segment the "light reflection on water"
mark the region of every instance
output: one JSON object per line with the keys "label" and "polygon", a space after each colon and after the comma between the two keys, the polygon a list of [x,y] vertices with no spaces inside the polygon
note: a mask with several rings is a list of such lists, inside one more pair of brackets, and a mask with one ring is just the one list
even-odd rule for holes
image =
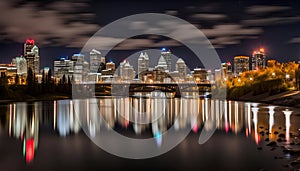
{"label": "light reflection on water", "polygon": [[[40,125],[47,125],[51,124],[52,129],[56,131],[59,135],[63,137],[80,132],[82,124],[86,127],[90,136],[94,137],[102,133],[100,129],[108,130],[118,128],[124,129],[125,131],[132,131],[137,135],[142,135],[149,131],[156,142],[158,149],[164,140],[162,134],[172,126],[178,131],[188,128],[195,133],[200,132],[205,122],[209,119],[215,120],[217,129],[229,133],[245,133],[245,136],[251,136],[258,145],[261,140],[261,131],[269,132],[270,141],[276,141],[275,131],[280,127],[285,128],[285,138],[288,143],[290,140],[290,132],[296,132],[297,128],[295,123],[299,123],[299,119],[295,119],[293,113],[298,112],[295,109],[265,105],[253,103],[248,103],[195,98],[167,98],[163,97],[149,98],[109,97],[105,97],[97,99],[87,99],[61,100],[50,102],[35,102],[31,103],[19,102],[2,106],[1,112],[5,114],[5,118],[0,123],[2,128],[7,128],[7,134],[23,142],[23,154],[26,162],[30,163],[33,159],[38,148],[39,130]],[[213,129],[213,125],[206,125],[205,129]],[[193,116],[196,116],[197,120],[193,120]],[[101,120],[101,116],[105,121]]]}

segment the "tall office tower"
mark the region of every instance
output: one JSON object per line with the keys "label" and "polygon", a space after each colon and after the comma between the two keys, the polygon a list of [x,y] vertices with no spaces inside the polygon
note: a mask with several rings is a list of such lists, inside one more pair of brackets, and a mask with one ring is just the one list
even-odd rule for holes
{"label": "tall office tower", "polygon": [[227,79],[232,77],[232,66],[230,62],[226,62],[228,63],[222,63],[221,66],[221,77],[226,80],[227,80]]}
{"label": "tall office tower", "polygon": [[247,56],[235,56],[234,59],[234,74],[237,75],[241,74],[242,72],[249,71],[249,57]]}
{"label": "tall office tower", "polygon": [[185,77],[186,75],[186,71],[187,73],[186,69],[186,65],[184,61],[180,58],[179,58],[176,63],[176,68],[175,66],[177,72],[178,71],[179,72],[179,76],[181,77]]}
{"label": "tall office tower", "polygon": [[255,70],[264,69],[266,65],[266,61],[265,50],[262,48],[261,48],[258,50],[253,52],[252,59],[252,70]]}
{"label": "tall office tower", "polygon": [[75,82],[79,83],[83,81],[83,76],[84,76],[86,71],[86,67],[88,67],[86,61],[84,59],[84,55],[82,54],[75,54],[73,55],[71,60],[74,61],[74,67],[73,74],[73,78]]}
{"label": "tall office tower", "polygon": [[26,76],[27,74],[27,64],[26,59],[22,56],[20,57],[16,57],[15,60],[17,69],[17,73],[18,75],[22,75]]}
{"label": "tall office tower", "polygon": [[39,48],[35,45],[35,41],[32,39],[27,39],[24,45],[24,56],[27,62],[27,67],[32,69],[33,73],[38,74],[40,69],[39,70],[40,66],[39,53]]}
{"label": "tall office tower", "polygon": [[172,60],[172,55],[170,50],[167,51],[165,48],[162,48],[161,52],[161,56],[163,56],[166,62],[167,66],[167,70],[170,72],[171,72]]}
{"label": "tall office tower", "polygon": [[120,74],[120,78],[124,81],[130,81],[134,79],[135,77],[135,72],[133,66],[130,65],[129,61],[125,60],[124,61],[120,63],[120,68],[119,66]]}
{"label": "tall office tower", "polygon": [[145,52],[144,54],[142,51],[138,59],[138,76],[139,80],[142,80],[142,74],[143,72],[148,70],[149,68],[149,58],[147,53]]}
{"label": "tall office tower", "polygon": [[164,57],[162,56],[161,56],[158,62],[158,65],[154,68],[156,68],[165,72],[166,72],[170,71],[168,69],[167,63]]}
{"label": "tall office tower", "polygon": [[[99,67],[101,63],[101,56],[100,58],[101,52],[98,51],[94,49],[93,48],[90,52],[90,72],[93,73],[97,73]],[[105,61],[104,62],[105,64]]]}
{"label": "tall office tower", "polygon": [[54,61],[54,77],[61,79],[63,76],[64,74],[67,79],[68,77],[72,78],[74,70],[74,61],[67,59],[69,58],[64,57],[60,57],[60,58]]}

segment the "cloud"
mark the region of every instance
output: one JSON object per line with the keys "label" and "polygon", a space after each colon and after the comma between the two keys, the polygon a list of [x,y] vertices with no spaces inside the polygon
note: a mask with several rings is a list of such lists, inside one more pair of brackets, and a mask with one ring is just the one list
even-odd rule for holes
{"label": "cloud", "polygon": [[246,8],[246,12],[250,14],[258,14],[256,15],[271,13],[276,12],[280,12],[284,11],[289,10],[292,8],[288,6],[275,6],[259,5],[253,5],[255,6],[251,6]]}
{"label": "cloud", "polygon": [[192,18],[197,19],[198,19],[206,21],[214,21],[221,20],[227,18],[227,16],[223,14],[212,14],[206,13],[202,13],[200,14],[196,14],[192,15]]}
{"label": "cloud", "polygon": [[222,24],[220,25],[216,25],[211,29],[201,29],[202,32],[208,37],[216,37],[225,36],[242,35],[248,36],[253,35],[258,35],[264,31],[260,28],[246,28],[239,24]]}
{"label": "cloud", "polygon": [[300,20],[300,16],[293,16],[288,17],[274,17],[264,18],[252,19],[244,20],[243,19],[242,24],[249,26],[260,26],[275,25],[291,23],[299,22]]}
{"label": "cloud", "polygon": [[174,16],[178,14],[178,11],[176,10],[169,10],[165,11],[165,14],[172,15]]}
{"label": "cloud", "polygon": [[300,37],[295,37],[291,39],[287,42],[290,43],[298,43],[296,44],[300,43]]}
{"label": "cloud", "polygon": [[[86,36],[87,34],[91,34],[98,30],[99,26],[96,24],[91,24],[91,20],[93,19],[93,14],[87,13],[82,13],[81,11],[83,7],[86,7],[86,4],[81,2],[73,3],[65,1],[66,2],[54,2],[50,4],[45,8],[39,7],[37,3],[31,2],[24,5],[18,5],[18,8],[16,8],[8,1],[0,1],[0,11],[6,15],[1,15],[0,18],[1,33],[3,34],[2,39],[10,40],[21,43],[25,41],[26,38],[34,38],[38,45],[55,45],[53,46],[65,45],[67,46]],[[83,45],[86,42],[82,42]]]}

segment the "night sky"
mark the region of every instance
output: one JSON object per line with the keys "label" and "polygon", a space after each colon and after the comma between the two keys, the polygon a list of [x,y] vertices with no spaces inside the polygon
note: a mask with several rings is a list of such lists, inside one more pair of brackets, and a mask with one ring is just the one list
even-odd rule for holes
{"label": "night sky", "polygon": [[[4,0],[0,2],[0,20],[1,28],[0,33],[1,37],[0,42],[1,54],[0,63],[9,63],[13,57],[22,54],[23,44],[27,38],[33,38],[40,49],[40,53],[41,67],[53,65],[53,60],[61,56],[70,56],[74,53],[79,53],[86,42],[92,35],[105,25],[123,17],[130,15],[144,13],[162,13],[172,15],[178,17],[187,21],[199,28],[207,37],[216,49],[223,62],[232,60],[234,55],[246,55],[250,56],[254,50],[264,46],[266,50],[267,59],[275,59],[281,62],[296,61],[300,60],[300,2],[295,0],[291,1],[195,1],[179,1],[163,0],[140,1],[136,0],[124,1],[112,1],[108,0],[94,1],[52,1],[48,0],[40,1],[18,1]],[[151,35],[141,36],[136,38],[141,46],[139,46],[133,41],[121,44],[112,52],[107,55],[107,58],[118,62],[132,54],[144,49],[166,47],[171,49],[174,54],[184,59],[188,65],[193,65],[191,54],[182,45],[174,40],[169,40],[163,37],[159,37]],[[150,40],[151,44],[147,44]]]}

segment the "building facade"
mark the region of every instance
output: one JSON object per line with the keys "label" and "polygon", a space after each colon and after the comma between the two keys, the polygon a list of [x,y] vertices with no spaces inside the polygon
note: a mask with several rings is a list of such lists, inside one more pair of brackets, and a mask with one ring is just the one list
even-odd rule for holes
{"label": "building facade", "polygon": [[234,73],[236,76],[241,74],[243,72],[249,71],[249,57],[247,56],[235,56],[234,59]]}
{"label": "building facade", "polygon": [[98,51],[94,49],[92,49],[89,54],[90,56],[90,72],[93,73],[97,73],[100,65],[101,63],[101,52]]}
{"label": "building facade", "polygon": [[168,72],[171,72],[172,70],[171,66],[172,68],[172,55],[170,50],[167,51],[164,47],[161,51],[161,56],[165,59],[167,67]]}
{"label": "building facade", "polygon": [[142,51],[138,59],[138,79],[141,80],[142,80],[142,74],[143,72],[148,70],[149,68],[149,58],[147,53],[145,52],[143,53]]}
{"label": "building facade", "polygon": [[178,71],[179,75],[179,77],[185,77],[187,73],[186,65],[184,61],[182,60],[184,59],[179,58],[176,63],[175,70]]}
{"label": "building facade", "polygon": [[30,68],[32,69],[33,73],[38,74],[40,70],[40,65],[39,52],[39,48],[35,45],[35,41],[32,39],[27,39],[24,45],[24,56],[26,60],[27,64],[27,68],[29,69]]}
{"label": "building facade", "polygon": [[258,50],[253,52],[252,59],[252,70],[256,70],[263,69],[266,67],[266,59],[265,52],[263,48],[262,48]]}

